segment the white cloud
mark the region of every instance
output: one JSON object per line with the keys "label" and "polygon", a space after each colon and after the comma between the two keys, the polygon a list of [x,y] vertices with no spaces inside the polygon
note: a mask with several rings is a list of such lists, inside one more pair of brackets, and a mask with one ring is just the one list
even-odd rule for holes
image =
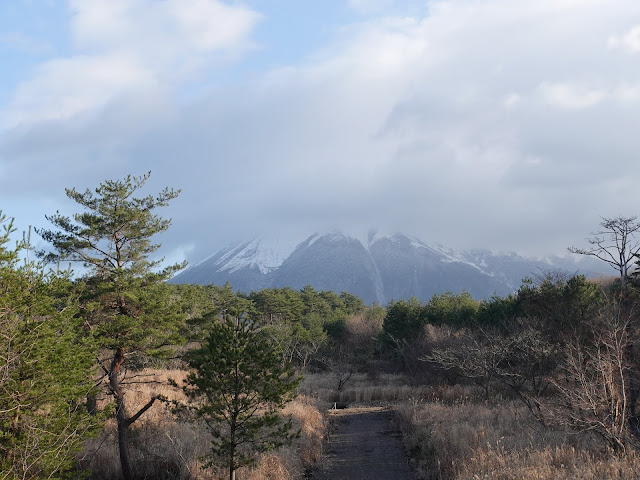
{"label": "white cloud", "polygon": [[188,2],[184,0],[168,0],[166,9],[173,14],[178,22],[179,28],[179,33],[187,39],[190,46],[201,51],[210,51],[229,47],[236,48],[248,45],[247,38],[253,28],[260,17],[257,13],[242,7],[233,7],[217,1],[203,0],[192,0]]}
{"label": "white cloud", "polygon": [[152,58],[173,57],[183,54],[192,55],[198,52],[206,52],[225,48],[238,49],[247,46],[247,38],[260,16],[255,12],[245,7],[228,5],[217,0],[70,0],[73,12],[72,29],[76,46],[81,49],[119,49],[138,52]]}
{"label": "white cloud", "polygon": [[610,48],[622,48],[632,53],[640,52],[640,24],[631,28],[627,33],[622,36],[614,36],[610,37],[608,43]]}
{"label": "white cloud", "polygon": [[342,43],[325,53],[329,57],[317,63],[305,66],[300,70],[312,75],[331,75],[335,77],[341,75],[348,75],[347,81],[357,79],[378,78],[383,82],[390,78],[399,77],[409,78],[425,59],[425,54],[428,47],[428,42],[422,35],[420,23],[410,18],[387,18],[380,21],[361,25],[347,43]]}
{"label": "white cloud", "polygon": [[0,124],[6,128],[45,120],[62,119],[103,107],[119,96],[138,91],[147,94],[154,89],[170,86],[178,87],[198,71],[198,67],[214,60],[216,53],[237,54],[250,47],[249,36],[260,15],[245,7],[228,5],[216,0],[70,0],[70,6],[73,13],[71,29],[75,52],[71,57],[52,59],[37,67],[32,78],[20,84],[12,101],[4,111],[0,111]]}
{"label": "white cloud", "polygon": [[517,106],[521,101],[522,100],[520,96],[516,93],[511,93],[503,97],[502,103],[505,108],[510,110],[516,108]]}
{"label": "white cloud", "polygon": [[67,118],[82,112],[101,107],[118,95],[127,91],[151,89],[156,88],[157,80],[153,71],[146,69],[130,56],[123,54],[79,56],[68,59],[51,60],[39,66],[33,79],[20,85],[15,95],[11,107],[4,120],[11,125]]}
{"label": "white cloud", "polygon": [[[120,0],[87,3],[77,0],[74,27],[77,57],[48,62],[17,92],[12,118],[49,118],[59,107],[67,120],[9,138],[7,153],[26,163],[9,165],[0,190],[28,184],[33,191],[50,183],[82,187],[94,184],[96,175],[111,174],[107,162],[119,159],[117,172],[154,170],[154,185],[182,187],[184,192],[170,215],[174,218],[173,240],[163,242],[171,252],[188,239],[196,246],[185,254],[192,260],[233,237],[256,232],[297,228],[310,232],[324,225],[402,230],[428,240],[440,240],[452,246],[500,248],[534,252],[561,251],[593,229],[601,215],[615,215],[638,202],[633,188],[618,189],[622,178],[640,178],[635,129],[640,122],[640,66],[606,48],[612,32],[628,31],[628,19],[640,17],[640,3],[634,0],[543,0],[536,2],[445,0],[430,3],[420,16],[373,18],[339,28],[328,45],[306,56],[304,62],[254,76],[230,88],[221,87],[181,104],[167,85],[178,84],[188,66],[208,59],[212,52],[249,48],[249,32],[259,16],[249,10],[231,6],[237,21],[228,16],[230,32],[208,36],[210,14],[193,2],[200,15],[183,18],[175,11],[179,0]],[[71,180],[59,173],[38,175],[50,161],[68,162],[69,170],[87,160],[86,172]],[[134,128],[128,144],[112,151],[102,145],[135,123],[147,125],[141,134]],[[156,121],[157,111],[148,107],[159,89],[173,109],[161,125]],[[134,102],[112,100],[133,91],[147,91],[150,100],[141,108]],[[98,105],[105,108],[89,122],[73,117]],[[53,98],[67,101],[65,108],[54,105]],[[215,9],[221,3],[201,2]],[[99,65],[114,65],[102,72]]]}
{"label": "white cloud", "polygon": [[640,83],[635,83],[633,84],[623,84],[616,89],[615,95],[618,100],[623,103],[632,105],[640,100]]}
{"label": "white cloud", "polygon": [[[326,48],[315,62],[282,71],[278,90],[264,90],[290,118],[273,128],[287,132],[286,149],[268,157],[281,159],[267,167],[279,174],[295,162],[296,205],[313,217],[312,198],[320,197],[336,217],[350,210],[345,223],[380,219],[430,239],[489,246],[527,250],[563,248],[598,221],[597,213],[614,216],[624,203],[635,200],[606,195],[615,173],[612,163],[640,173],[635,157],[632,126],[640,120],[627,106],[640,76],[639,68],[609,54],[605,46],[610,33],[640,12],[640,4],[629,1],[544,1],[525,5],[504,0],[490,0],[482,2],[452,1],[435,2],[425,17],[373,20],[353,26],[334,48]],[[581,117],[556,115],[557,110],[578,111]],[[331,191],[339,206],[330,203],[321,191]]]}
{"label": "white cloud", "polygon": [[607,96],[606,92],[596,89],[583,88],[564,83],[545,83],[540,85],[539,90],[546,102],[552,106],[564,109],[575,110],[588,108],[594,106],[604,100]]}

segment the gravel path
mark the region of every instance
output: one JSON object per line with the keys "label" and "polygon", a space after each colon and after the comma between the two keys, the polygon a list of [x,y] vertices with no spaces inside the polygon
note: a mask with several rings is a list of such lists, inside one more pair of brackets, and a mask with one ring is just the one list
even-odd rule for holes
{"label": "gravel path", "polygon": [[410,465],[402,443],[401,434],[393,422],[393,411],[383,407],[360,407],[330,411],[331,432],[327,448],[324,468],[312,475],[312,480],[414,480],[418,478]]}

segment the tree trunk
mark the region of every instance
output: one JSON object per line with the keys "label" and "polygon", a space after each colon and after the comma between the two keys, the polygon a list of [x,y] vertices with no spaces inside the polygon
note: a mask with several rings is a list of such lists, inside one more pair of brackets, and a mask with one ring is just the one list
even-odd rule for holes
{"label": "tree trunk", "polygon": [[133,477],[131,471],[130,461],[128,447],[128,431],[129,425],[126,414],[123,398],[121,397],[116,397],[116,408],[117,410],[116,415],[118,430],[118,440],[119,454],[123,479],[126,480],[132,480]]}
{"label": "tree trunk", "polygon": [[[236,432],[236,421],[238,413],[235,411],[231,420],[232,420],[230,427],[230,439],[229,462],[229,480],[235,480],[236,474],[235,476],[236,468],[235,460],[236,450],[236,440],[235,436]],[[236,373],[237,371],[237,365],[236,367]]]}
{"label": "tree trunk", "polygon": [[232,449],[230,453],[229,460],[229,480],[235,480],[236,477],[235,472],[236,474],[235,461],[235,454],[233,446],[232,445]]}
{"label": "tree trunk", "polygon": [[118,377],[121,364],[124,358],[123,348],[117,348],[112,361],[109,373],[109,383],[111,391],[114,396],[116,404],[116,416],[118,431],[118,444],[122,475],[124,480],[132,480],[132,475],[128,447],[128,430],[130,423],[127,417],[124,400],[124,393]]}

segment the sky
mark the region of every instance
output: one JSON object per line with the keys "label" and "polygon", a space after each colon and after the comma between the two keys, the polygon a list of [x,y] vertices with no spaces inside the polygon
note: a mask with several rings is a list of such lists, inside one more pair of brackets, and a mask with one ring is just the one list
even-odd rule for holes
{"label": "sky", "polygon": [[168,185],[183,191],[160,215],[172,218],[172,227],[158,239],[167,259],[195,262],[231,242],[260,235],[299,238],[331,229],[360,234],[371,229],[409,234],[424,241],[461,249],[486,248],[532,256],[564,253],[569,245],[583,246],[603,217],[640,215],[640,3],[636,0],[539,0],[531,3],[508,0],[228,0],[0,0],[0,210],[14,218],[19,229],[48,226],[44,214],[75,214],[79,208],[65,196],[64,187],[96,188],[101,181],[152,172],[144,193],[158,192]]}

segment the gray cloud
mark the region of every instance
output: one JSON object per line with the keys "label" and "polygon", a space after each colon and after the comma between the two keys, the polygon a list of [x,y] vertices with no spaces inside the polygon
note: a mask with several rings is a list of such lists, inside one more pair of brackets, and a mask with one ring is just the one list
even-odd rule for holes
{"label": "gray cloud", "polygon": [[[184,191],[167,213],[175,222],[163,241],[170,256],[188,255],[194,261],[229,241],[260,233],[286,235],[330,228],[398,230],[455,247],[487,247],[537,254],[562,252],[566,246],[577,243],[599,224],[599,217],[640,213],[634,181],[640,174],[636,128],[639,122],[640,79],[633,19],[640,15],[640,5],[633,1],[604,2],[546,1],[524,5],[502,0],[471,2],[452,0],[435,3],[423,16],[371,18],[358,24],[343,26],[337,40],[304,63],[261,73],[230,86],[214,82],[203,92],[184,101],[180,83],[155,84],[150,88],[122,89],[69,116],[26,121],[3,132],[0,147],[0,200],[10,199],[63,196],[63,186],[94,186],[100,180],[153,170],[150,190],[172,185]],[[247,49],[246,30],[239,41]],[[95,41],[109,45],[108,35]],[[32,202],[29,212],[41,206]]]}

